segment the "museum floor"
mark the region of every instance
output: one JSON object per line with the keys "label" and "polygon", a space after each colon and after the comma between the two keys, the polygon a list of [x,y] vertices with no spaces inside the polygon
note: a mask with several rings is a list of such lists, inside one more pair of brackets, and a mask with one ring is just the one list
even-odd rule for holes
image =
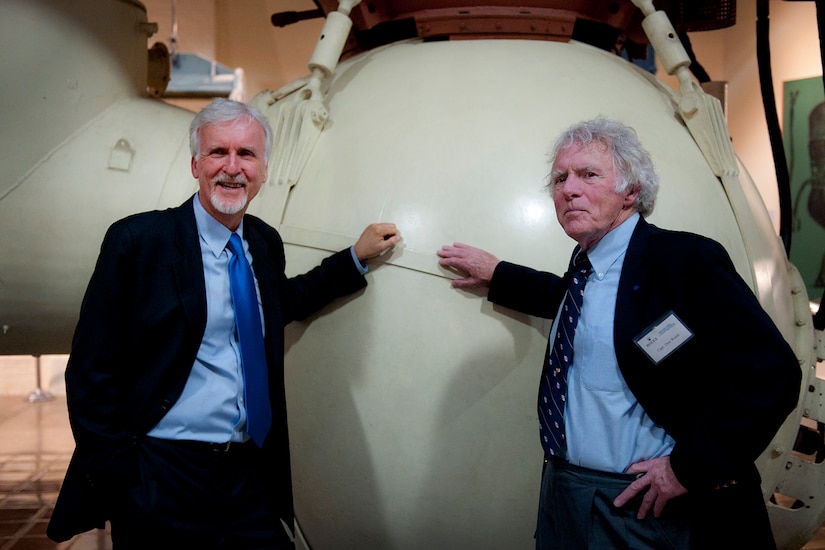
{"label": "museum floor", "polygon": [[52,399],[40,402],[28,402],[28,396],[2,395],[0,399],[0,550],[70,549],[75,550],[110,549],[112,544],[105,532],[91,532],[64,543],[58,544],[46,539],[45,529],[74,445],[69,427],[64,396],[56,396]]}
{"label": "museum floor", "polygon": [[[45,528],[73,448],[73,442],[69,428],[64,395],[56,395],[52,399],[30,403],[27,395],[0,395],[0,550],[39,550],[43,549],[74,550],[111,550],[111,540],[105,531],[90,532],[64,543],[56,544],[45,537]],[[804,546],[804,550],[825,550],[825,529],[821,528],[815,537]]]}

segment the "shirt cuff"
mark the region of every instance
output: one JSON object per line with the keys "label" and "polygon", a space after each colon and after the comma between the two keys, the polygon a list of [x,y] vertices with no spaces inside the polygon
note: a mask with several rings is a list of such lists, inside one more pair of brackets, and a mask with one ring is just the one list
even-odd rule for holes
{"label": "shirt cuff", "polygon": [[355,264],[361,275],[365,275],[368,271],[368,267],[366,263],[360,261],[357,257],[354,250],[354,245],[350,247],[351,255]]}

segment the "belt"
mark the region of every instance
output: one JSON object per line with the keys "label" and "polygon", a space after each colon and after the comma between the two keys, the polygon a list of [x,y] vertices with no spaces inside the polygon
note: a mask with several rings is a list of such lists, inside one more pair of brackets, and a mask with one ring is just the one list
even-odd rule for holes
{"label": "belt", "polygon": [[553,466],[554,470],[567,470],[572,472],[576,472],[594,476],[624,481],[633,481],[643,476],[644,472],[636,473],[622,473],[602,471],[589,468],[573,464],[564,459],[553,456],[545,459],[545,462],[551,462]]}
{"label": "belt", "polygon": [[178,447],[206,454],[233,454],[257,449],[257,447],[251,439],[244,442],[229,441],[227,442],[217,443],[193,440],[166,440],[171,444]]}

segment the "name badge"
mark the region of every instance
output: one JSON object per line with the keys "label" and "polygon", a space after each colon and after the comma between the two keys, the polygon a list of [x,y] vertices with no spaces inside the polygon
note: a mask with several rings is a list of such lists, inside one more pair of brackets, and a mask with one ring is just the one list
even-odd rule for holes
{"label": "name badge", "polygon": [[671,310],[646,329],[633,340],[636,344],[656,365],[693,337],[693,333]]}

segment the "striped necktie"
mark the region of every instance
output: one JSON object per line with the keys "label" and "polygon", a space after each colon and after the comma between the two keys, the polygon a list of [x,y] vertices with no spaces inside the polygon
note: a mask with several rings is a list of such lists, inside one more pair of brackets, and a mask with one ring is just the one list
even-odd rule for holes
{"label": "striped necktie", "polygon": [[576,258],[570,273],[570,284],[566,292],[559,316],[555,337],[548,342],[549,346],[544,365],[538,400],[538,411],[540,422],[540,438],[546,456],[557,456],[565,446],[564,412],[567,395],[567,372],[573,357],[573,347],[575,332],[583,300],[583,291],[587,280],[587,276],[592,267],[585,253],[581,251]]}

